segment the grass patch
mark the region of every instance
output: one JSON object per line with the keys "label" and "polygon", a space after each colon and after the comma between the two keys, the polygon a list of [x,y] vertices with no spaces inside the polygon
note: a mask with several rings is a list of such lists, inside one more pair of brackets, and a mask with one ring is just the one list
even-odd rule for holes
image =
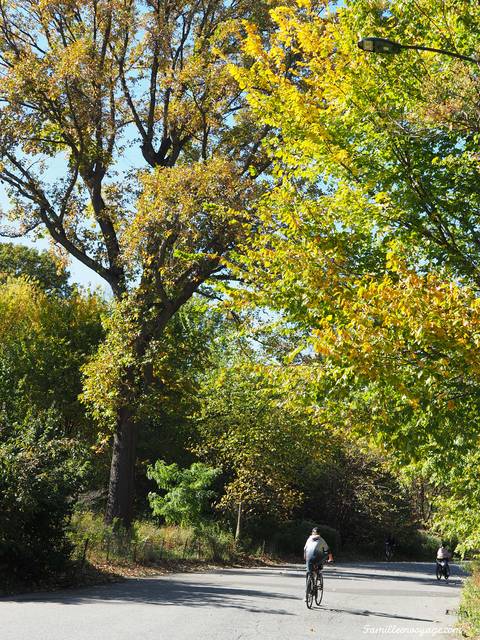
{"label": "grass patch", "polygon": [[75,549],[74,556],[77,561],[83,564],[89,562],[97,565],[103,563],[151,565],[167,565],[173,561],[197,561],[213,563],[232,563],[237,561],[240,554],[235,545],[233,535],[214,523],[205,524],[199,527],[158,526],[148,521],[136,521],[128,532],[117,524],[112,526],[105,525],[101,516],[90,512],[76,512],[72,519],[70,538]]}
{"label": "grass patch", "polygon": [[462,592],[462,597],[459,609],[459,621],[464,636],[470,638],[480,638],[480,561],[473,563],[472,574],[465,582]]}

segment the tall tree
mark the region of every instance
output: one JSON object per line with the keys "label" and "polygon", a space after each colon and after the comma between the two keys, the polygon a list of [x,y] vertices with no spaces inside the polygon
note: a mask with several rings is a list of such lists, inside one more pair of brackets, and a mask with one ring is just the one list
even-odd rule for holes
{"label": "tall tree", "polygon": [[[270,147],[276,160],[277,187],[269,195],[263,218],[270,235],[256,243],[248,266],[261,286],[261,299],[309,327],[318,356],[318,390],[330,399],[324,406],[345,423],[386,442],[452,495],[443,505],[442,525],[463,534],[466,549],[478,546],[477,492],[471,489],[478,480],[478,383],[473,372],[478,366],[476,327],[479,278],[478,65],[449,55],[408,50],[394,56],[369,54],[357,48],[358,37],[376,35],[410,45],[421,45],[475,58],[480,27],[480,11],[468,1],[449,3],[433,0],[353,0],[337,5],[299,0],[271,13],[278,27],[267,41],[252,24],[245,46],[255,62],[234,72],[260,119],[271,127]],[[446,453],[453,441],[463,455],[457,466]]]}
{"label": "tall tree", "polygon": [[229,62],[240,62],[239,23],[247,17],[263,30],[269,26],[267,3],[250,1],[92,0],[0,0],[0,180],[8,190],[11,206],[7,216],[18,224],[3,230],[5,234],[46,231],[60,248],[107,280],[120,307],[116,318],[129,328],[121,334],[131,358],[120,362],[122,383],[116,408],[107,520],[119,517],[128,525],[132,517],[135,453],[138,425],[136,414],[140,397],[149,391],[153,376],[149,350],[179,308],[208,280],[226,278],[222,259],[245,233],[244,225],[255,192],[253,174],[260,175],[268,163],[259,146],[268,127],[258,125],[249,114],[242,91],[226,69]]}

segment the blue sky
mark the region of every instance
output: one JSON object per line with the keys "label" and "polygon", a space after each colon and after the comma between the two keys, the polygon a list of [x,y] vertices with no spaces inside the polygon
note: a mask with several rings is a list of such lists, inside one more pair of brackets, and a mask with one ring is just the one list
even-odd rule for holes
{"label": "blue sky", "polygon": [[[121,173],[145,167],[145,162],[139,150],[139,144],[136,131],[133,126],[124,129],[122,141],[125,145],[120,156],[116,157],[116,163],[113,169],[119,174],[117,179],[121,181]],[[105,291],[106,295],[111,296],[111,289],[106,281],[75,258],[70,257],[69,270],[71,274],[71,281],[91,289],[99,287]],[[66,162],[65,157],[60,153],[54,158],[49,159],[42,174],[42,178],[52,184],[65,175]],[[13,242],[26,245],[41,250],[48,250],[50,244],[48,238],[37,240],[29,236],[18,239],[0,238],[0,242]],[[2,213],[6,213],[10,207],[9,200],[4,187],[0,181],[0,224],[8,224],[6,220],[2,220]]]}

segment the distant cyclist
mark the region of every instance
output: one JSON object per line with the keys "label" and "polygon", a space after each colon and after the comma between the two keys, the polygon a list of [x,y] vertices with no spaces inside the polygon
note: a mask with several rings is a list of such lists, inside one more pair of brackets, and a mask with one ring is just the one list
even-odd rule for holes
{"label": "distant cyclist", "polygon": [[330,551],[327,543],[320,534],[319,529],[315,527],[306,542],[304,548],[304,558],[306,562],[306,572],[313,572],[316,566],[321,566],[325,558],[328,557],[328,562],[333,561],[333,557]]}
{"label": "distant cyclist", "polygon": [[391,535],[393,534],[389,534],[386,538],[385,541],[385,556],[387,561],[391,560],[393,556],[396,545],[396,543],[395,538]]}

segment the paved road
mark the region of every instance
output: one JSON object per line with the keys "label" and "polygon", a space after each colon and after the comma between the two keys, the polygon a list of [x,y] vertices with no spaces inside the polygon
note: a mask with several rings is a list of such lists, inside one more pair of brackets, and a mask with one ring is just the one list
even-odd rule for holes
{"label": "paved road", "polygon": [[307,610],[304,601],[304,573],[300,564],[271,568],[218,570],[206,573],[179,574],[131,580],[122,583],[47,594],[37,594],[0,599],[0,640],[301,640],[313,638],[324,640],[353,640],[373,638],[453,638],[448,630],[455,622],[454,611],[458,605],[462,578],[460,570],[453,565],[450,583],[437,582],[433,574],[433,565],[425,563],[344,563],[326,568],[324,600],[319,608]]}

